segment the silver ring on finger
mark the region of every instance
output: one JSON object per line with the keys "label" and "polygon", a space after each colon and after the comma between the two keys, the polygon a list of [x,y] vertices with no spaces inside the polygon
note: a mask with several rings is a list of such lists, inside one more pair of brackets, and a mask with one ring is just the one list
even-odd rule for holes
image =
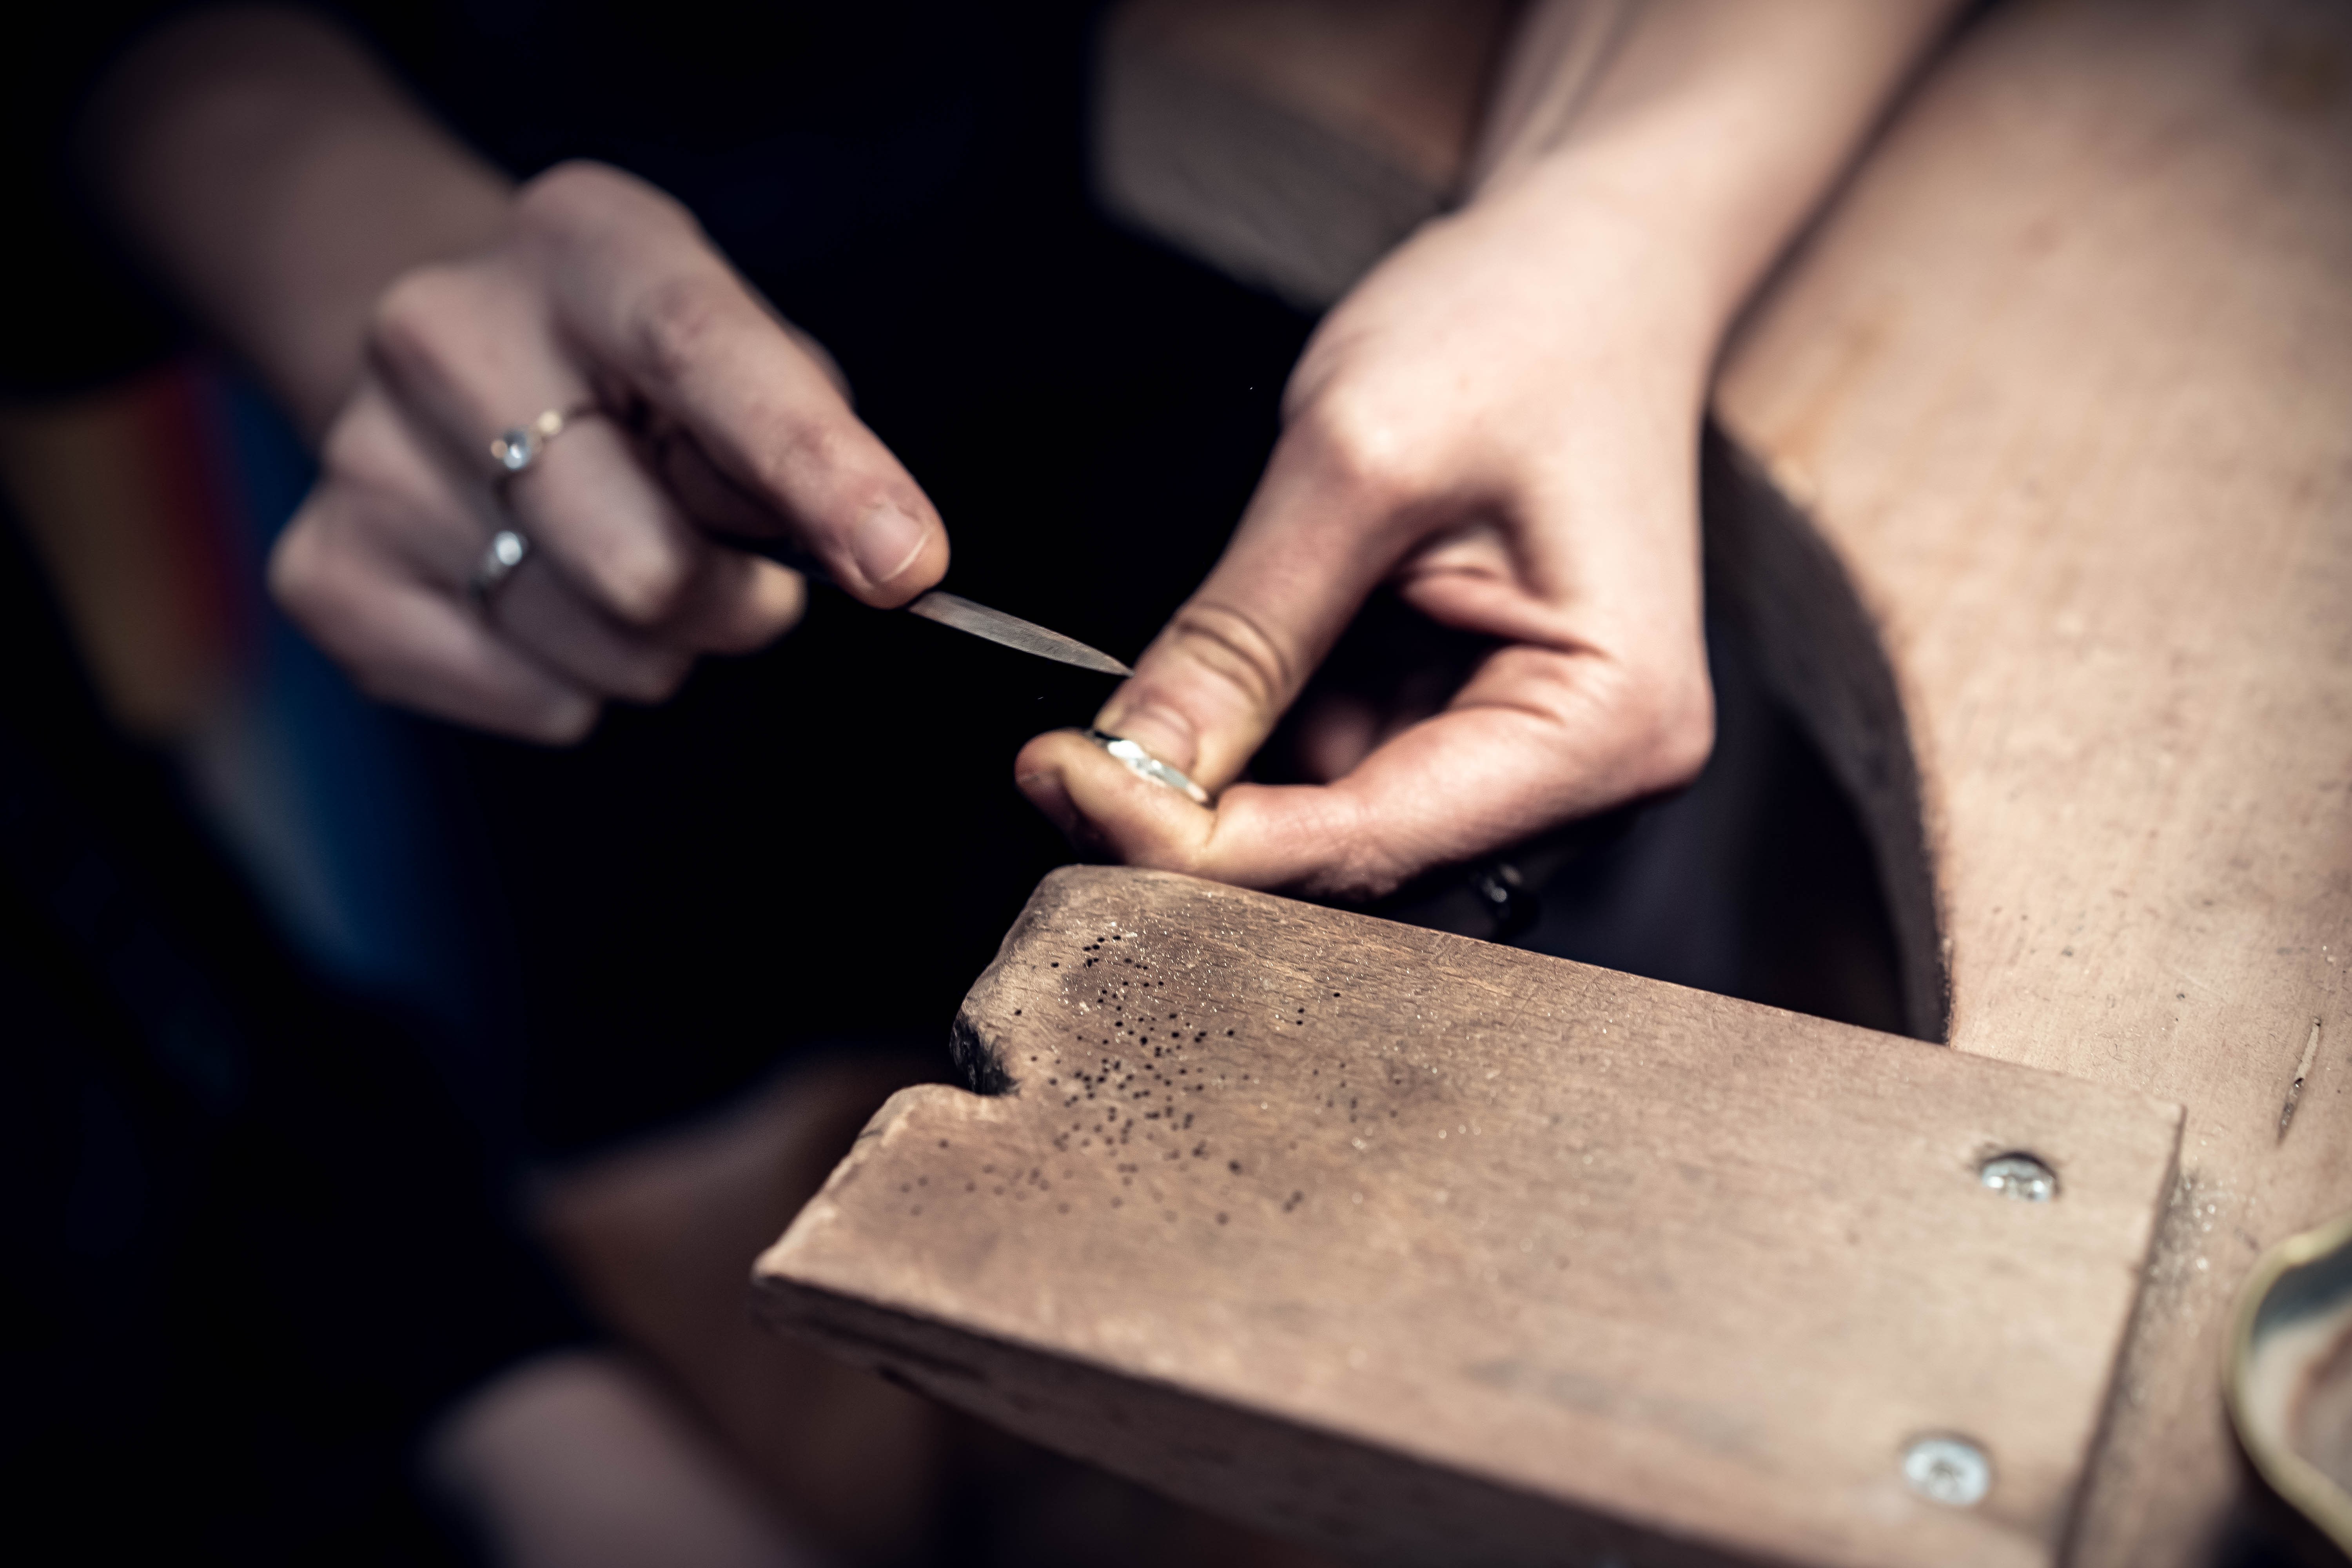
{"label": "silver ring on finger", "polygon": [[492,534],[467,581],[467,596],[477,608],[487,612],[490,598],[529,556],[531,548],[528,538],[515,529],[504,528]]}
{"label": "silver ring on finger", "polygon": [[493,480],[502,484],[528,470],[551,443],[572,425],[599,410],[590,403],[569,409],[550,408],[527,424],[507,429],[488,441],[489,454],[499,468]]}
{"label": "silver ring on finger", "polygon": [[1153,756],[1139,742],[1091,727],[1084,731],[1085,738],[1100,747],[1139,776],[1180,793],[1199,805],[1209,806],[1213,803],[1208,792],[1185,773]]}
{"label": "silver ring on finger", "polygon": [[[488,443],[489,454],[498,467],[491,487],[502,509],[507,503],[506,487],[537,462],[550,445],[572,425],[599,410],[593,403],[567,409],[549,408],[526,424],[505,430]],[[529,556],[531,547],[527,536],[511,527],[499,529],[488,541],[467,581],[467,595],[476,607],[486,612],[491,597]]]}

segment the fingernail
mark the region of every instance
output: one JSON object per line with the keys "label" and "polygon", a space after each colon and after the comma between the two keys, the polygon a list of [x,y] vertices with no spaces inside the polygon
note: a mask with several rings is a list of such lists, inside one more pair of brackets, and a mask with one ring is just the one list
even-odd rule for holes
{"label": "fingernail", "polygon": [[922,549],[929,536],[925,524],[895,505],[886,502],[868,514],[857,526],[851,541],[853,556],[867,584],[877,586],[887,584],[908,566]]}
{"label": "fingernail", "polygon": [[1095,728],[1137,742],[1156,759],[1187,773],[1197,762],[1198,738],[1190,720],[1169,707],[1148,702],[1130,709],[1116,702],[1106,708],[1097,720]]}

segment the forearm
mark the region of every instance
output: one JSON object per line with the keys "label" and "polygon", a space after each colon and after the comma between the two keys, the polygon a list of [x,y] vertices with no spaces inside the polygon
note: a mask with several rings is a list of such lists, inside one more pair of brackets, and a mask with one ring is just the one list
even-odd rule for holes
{"label": "forearm", "polygon": [[87,174],[99,205],[159,280],[205,328],[256,370],[314,439],[356,384],[370,315],[384,289],[404,270],[486,245],[507,221],[510,185],[438,126],[350,38],[320,19],[293,10],[234,8],[199,14],[148,37],[114,68],[96,96],[82,134]]}
{"label": "forearm", "polygon": [[1468,212],[1502,205],[1564,248],[1607,245],[1621,235],[1643,250],[1647,289],[1698,331],[1705,354],[1786,242],[1828,190],[1874,120],[1957,7],[1954,0],[1535,0],[1516,33],[1475,164]]}

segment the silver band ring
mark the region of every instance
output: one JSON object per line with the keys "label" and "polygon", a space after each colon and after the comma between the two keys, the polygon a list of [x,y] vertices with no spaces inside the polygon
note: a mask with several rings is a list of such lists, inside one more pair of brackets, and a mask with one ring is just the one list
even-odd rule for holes
{"label": "silver band ring", "polygon": [[1208,807],[1212,799],[1204,789],[1181,771],[1155,758],[1138,742],[1100,730],[1089,729],[1084,731],[1086,738],[1100,747],[1139,776],[1182,794],[1198,805]]}
{"label": "silver band ring", "polygon": [[598,411],[593,403],[568,410],[550,408],[525,426],[509,428],[488,442],[489,454],[499,468],[499,480],[509,479],[530,468],[550,444],[572,424]]}
{"label": "silver band ring", "polygon": [[[506,485],[533,466],[551,442],[574,422],[599,410],[590,403],[569,409],[549,408],[526,425],[505,430],[488,443],[489,455],[499,468],[491,484],[503,504]],[[527,537],[511,527],[499,529],[487,543],[466,584],[467,598],[485,611],[491,595],[530,555],[531,546]]]}
{"label": "silver band ring", "polygon": [[499,530],[492,535],[467,582],[467,598],[478,607],[486,609],[490,596],[528,557],[530,552],[530,541],[519,531],[509,528]]}

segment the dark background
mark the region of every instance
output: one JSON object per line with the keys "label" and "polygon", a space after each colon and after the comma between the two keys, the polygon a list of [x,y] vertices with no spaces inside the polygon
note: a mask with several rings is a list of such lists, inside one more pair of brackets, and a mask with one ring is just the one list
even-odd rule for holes
{"label": "dark background", "polygon": [[[581,1332],[576,1310],[506,1216],[517,1169],[591,1151],[712,1105],[801,1053],[856,1044],[942,1051],[954,1006],[1039,877],[1070,852],[1014,791],[1010,759],[1031,733],[1087,721],[1111,683],[820,591],[803,626],[758,656],[709,662],[662,709],[615,709],[583,746],[548,752],[398,718],[448,847],[457,941],[483,956],[490,987],[454,1023],[355,993],[290,953],[168,759],[108,731],[14,526],[0,567],[10,674],[0,720],[0,987],[9,1189],[5,1463],[33,1509],[89,1542],[233,1560],[412,1558],[446,1549],[408,1491],[405,1457],[418,1420],[503,1359]],[[936,500],[956,542],[950,587],[1131,659],[1214,559],[1276,437],[1279,393],[1312,320],[1104,221],[1087,196],[1088,5],[564,6],[513,2],[348,11],[420,93],[518,178],[570,156],[607,158],[680,195],[755,283],[836,355],[867,420]],[[1386,907],[1400,917],[1880,1027],[1899,1027],[1892,942],[1867,850],[1814,751],[1762,688],[1736,626],[1708,622],[1721,712],[1717,756],[1697,785],[1508,853],[1518,890],[1502,906],[1478,893],[1493,865],[1443,871]],[[0,352],[0,386],[19,402],[97,385],[187,346],[189,334],[107,243],[71,185],[68,136],[80,93],[154,7],[80,6],[13,60],[6,180],[27,239]],[[1375,694],[1465,665],[1478,648],[1379,605],[1325,677]]]}

